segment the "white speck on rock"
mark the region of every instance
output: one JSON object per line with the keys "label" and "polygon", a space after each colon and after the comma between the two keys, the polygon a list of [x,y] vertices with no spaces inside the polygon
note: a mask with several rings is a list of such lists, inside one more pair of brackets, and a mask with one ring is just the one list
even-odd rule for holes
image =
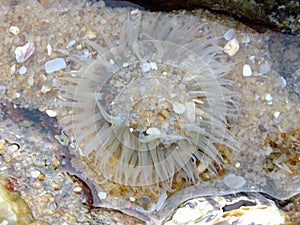
{"label": "white speck on rock", "polygon": [[161,131],[157,128],[153,127],[149,127],[146,132],[148,135],[161,135]]}
{"label": "white speck on rock", "polygon": [[62,69],[66,68],[66,63],[64,59],[62,58],[57,58],[53,59],[45,63],[45,67],[46,73],[50,73],[58,71]]}
{"label": "white speck on rock", "polygon": [[228,175],[224,177],[224,182],[227,187],[228,185],[228,187],[233,189],[237,189],[244,186],[246,182],[246,180],[241,176],[240,176],[233,174],[228,174]]}
{"label": "white speck on rock", "polygon": [[252,70],[250,66],[251,65],[245,64],[243,67],[243,76],[247,76],[245,77],[249,76],[252,76]]}
{"label": "white speck on rock", "polygon": [[33,172],[32,170],[30,174],[32,178],[38,178],[41,173],[39,172],[41,171],[35,170]]}
{"label": "white speck on rock", "polygon": [[66,48],[71,48],[74,44],[75,46],[76,41],[75,40],[71,40],[67,45]]}
{"label": "white speck on rock", "polygon": [[151,68],[150,63],[144,62],[143,64],[142,62],[141,68],[143,73],[149,72]]}
{"label": "white speck on rock", "polygon": [[53,110],[48,109],[47,111],[46,109],[46,114],[50,117],[55,117],[57,114],[57,112]]}
{"label": "white speck on rock", "polygon": [[151,69],[156,70],[158,70],[158,67],[156,62],[150,62],[150,65]]}
{"label": "white speck on rock", "polygon": [[47,47],[47,55],[50,56],[52,52],[52,46],[49,44],[48,43],[46,49]]}

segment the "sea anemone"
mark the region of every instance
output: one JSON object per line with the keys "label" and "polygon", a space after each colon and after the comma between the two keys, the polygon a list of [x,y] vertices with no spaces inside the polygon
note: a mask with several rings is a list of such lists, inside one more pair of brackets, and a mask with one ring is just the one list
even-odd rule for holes
{"label": "sea anemone", "polygon": [[185,21],[179,20],[177,15],[161,14],[154,16],[135,10],[130,12],[117,35],[108,35],[104,30],[100,30],[103,41],[98,43],[87,38],[84,44],[98,53],[88,58],[72,56],[71,59],[80,65],[80,69],[71,72],[71,76],[64,76],[59,79],[59,87],[61,95],[65,100],[62,104],[71,109],[71,114],[61,119],[63,128],[74,135],[77,145],[77,151],[88,160],[93,168],[109,180],[125,185],[148,187],[155,191],[165,190],[172,191],[173,178],[176,173],[190,184],[194,184],[201,179],[199,165],[212,173],[216,173],[218,167],[222,167],[224,163],[223,157],[217,146],[221,145],[236,150],[236,140],[230,133],[228,129],[228,120],[234,108],[235,103],[232,98],[233,93],[230,87],[234,82],[223,78],[230,70],[232,64],[226,62],[223,50],[219,45],[220,38],[212,36],[204,23],[200,23],[192,15]]}

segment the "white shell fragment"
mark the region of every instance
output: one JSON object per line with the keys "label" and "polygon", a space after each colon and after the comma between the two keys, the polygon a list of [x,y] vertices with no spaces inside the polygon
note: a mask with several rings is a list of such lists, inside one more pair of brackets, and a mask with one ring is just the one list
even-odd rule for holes
{"label": "white shell fragment", "polygon": [[17,61],[19,63],[25,62],[33,53],[35,49],[35,47],[33,43],[31,42],[29,42],[23,46],[20,46],[15,49],[16,62]]}
{"label": "white shell fragment", "polygon": [[49,44],[47,44],[47,48],[46,46],[47,50],[48,57],[49,56],[50,56],[52,52],[52,46]]}
{"label": "white shell fragment", "polygon": [[62,69],[66,68],[66,63],[64,59],[62,58],[57,58],[53,59],[45,63],[45,69],[46,73],[50,73],[58,71]]}
{"label": "white shell fragment", "polygon": [[249,76],[252,76],[252,70],[250,66],[251,65],[245,64],[243,67],[243,76],[247,76],[245,77]]}
{"label": "white shell fragment", "polygon": [[98,197],[103,200],[104,199],[107,197],[107,193],[105,192],[98,192]]}
{"label": "white shell fragment", "polygon": [[75,40],[71,40],[67,45],[66,48],[70,48],[77,43],[76,42]]}
{"label": "white shell fragment", "polygon": [[180,114],[184,113],[185,111],[185,106],[183,104],[176,102],[174,103],[173,104],[173,109],[175,113]]}
{"label": "white shell fragment", "polygon": [[57,112],[53,110],[48,109],[47,111],[46,109],[46,114],[50,117],[55,117],[57,114]]}
{"label": "white shell fragment", "polygon": [[228,174],[228,175],[224,177],[224,181],[225,185],[229,187],[229,188],[236,189],[237,189],[244,186],[246,182],[246,181],[242,176],[238,176],[234,174]]}
{"label": "white shell fragment", "polygon": [[273,98],[268,92],[265,96],[265,100],[269,102],[270,102],[274,99]]}
{"label": "white shell fragment", "polygon": [[280,116],[280,112],[278,111],[277,111],[273,114],[275,118],[278,118]]}
{"label": "white shell fragment", "polygon": [[239,42],[235,39],[230,39],[232,40],[228,41],[224,47],[224,52],[230,56],[233,56],[238,52],[239,48]]}
{"label": "white shell fragment", "polygon": [[15,35],[17,35],[21,32],[20,31],[19,27],[15,26],[11,26],[9,29],[9,32]]}
{"label": "white shell fragment", "polygon": [[22,75],[26,73],[27,72],[27,68],[25,66],[21,66],[19,69],[19,74]]}
{"label": "white shell fragment", "polygon": [[161,135],[161,131],[157,128],[153,127],[149,127],[146,132],[148,135]]}

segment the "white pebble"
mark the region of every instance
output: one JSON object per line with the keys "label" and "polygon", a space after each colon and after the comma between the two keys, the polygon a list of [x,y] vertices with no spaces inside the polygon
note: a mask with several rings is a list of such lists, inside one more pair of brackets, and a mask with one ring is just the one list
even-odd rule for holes
{"label": "white pebble", "polygon": [[241,176],[240,176],[233,174],[228,174],[228,175],[224,177],[224,181],[225,185],[229,187],[230,188],[237,189],[244,186],[246,182],[246,180]]}
{"label": "white pebble", "polygon": [[176,102],[174,103],[173,104],[173,110],[176,112],[174,113],[181,114],[185,112],[185,106],[183,104]]}
{"label": "white pebble", "polygon": [[255,59],[257,58],[253,55],[252,54],[249,58],[250,61],[254,64],[255,64]]}
{"label": "white pebble", "polygon": [[284,77],[280,76],[279,78],[278,76],[278,81],[282,87],[286,87],[287,82],[286,81]]}
{"label": "white pebble", "polygon": [[32,178],[38,178],[41,173],[39,172],[41,171],[34,170],[33,172],[32,170],[30,174]]}
{"label": "white pebble", "polygon": [[0,85],[0,96],[5,94],[6,92],[6,86],[4,85]]}
{"label": "white pebble", "polygon": [[20,31],[19,27],[15,26],[11,26],[9,29],[9,33],[10,32],[15,35],[17,35],[21,32]]}
{"label": "white pebble", "polygon": [[230,56],[233,56],[238,52],[239,48],[239,42],[235,39],[230,39],[232,40],[228,41],[224,47],[224,52]]}
{"label": "white pebble", "polygon": [[149,127],[146,132],[148,135],[160,135],[161,133],[161,131],[157,128],[153,127]]}
{"label": "white pebble", "polygon": [[195,103],[193,102],[186,102],[185,104],[186,110],[186,114],[188,121],[192,123],[194,122],[196,117],[195,114],[196,114]]}
{"label": "white pebble", "polygon": [[47,111],[46,109],[46,114],[50,117],[55,117],[57,114],[57,112],[53,110],[48,109]]}
{"label": "white pebble", "polygon": [[103,200],[104,199],[107,197],[107,193],[105,192],[98,192],[98,197]]}
{"label": "white pebble", "polygon": [[62,58],[57,58],[53,59],[45,63],[45,67],[46,73],[50,73],[58,71],[62,69],[66,68],[66,63],[64,59]]}
{"label": "white pebble", "polygon": [[90,51],[89,50],[85,48],[85,49],[82,50],[81,55],[82,58],[88,58],[90,55]]}
{"label": "white pebble", "polygon": [[17,62],[20,63],[25,62],[33,53],[35,49],[35,47],[33,43],[31,42],[29,42],[23,46],[20,46],[15,49],[15,57]]}
{"label": "white pebble", "polygon": [[188,207],[183,207],[185,208],[179,208],[173,216],[172,220],[177,224],[191,224],[202,216],[200,212],[199,214],[199,210],[192,209]]}
{"label": "white pebble", "polygon": [[47,50],[48,57],[49,56],[50,56],[52,52],[52,46],[49,44],[47,44],[47,48],[46,46]]}
{"label": "white pebble", "polygon": [[252,76],[252,70],[250,66],[251,65],[245,64],[243,67],[243,76]]}
{"label": "white pebble", "polygon": [[144,62],[143,64],[142,62],[141,68],[143,73],[149,72],[151,68],[150,63]]}
{"label": "white pebble", "polygon": [[75,40],[71,40],[66,47],[67,48],[71,48],[74,44],[75,46],[76,41]]}
{"label": "white pebble", "polygon": [[234,37],[236,32],[235,31],[235,30],[231,28],[231,29],[228,30],[224,35],[225,40],[229,41],[230,40]]}
{"label": "white pebble", "polygon": [[268,92],[265,96],[265,100],[269,102],[270,102],[274,99],[273,98]]}
{"label": "white pebble", "polygon": [[269,64],[265,63],[263,64],[261,64],[260,67],[260,74],[263,75],[264,75],[270,72],[271,70],[271,68]]}
{"label": "white pebble", "polygon": [[277,111],[273,114],[275,118],[278,118],[280,116],[280,112]]}
{"label": "white pebble", "polygon": [[27,68],[25,66],[21,66],[19,69],[19,74],[22,75],[26,73],[27,72]]}
{"label": "white pebble", "polygon": [[151,69],[156,70],[158,70],[158,67],[156,62],[150,62],[150,65]]}

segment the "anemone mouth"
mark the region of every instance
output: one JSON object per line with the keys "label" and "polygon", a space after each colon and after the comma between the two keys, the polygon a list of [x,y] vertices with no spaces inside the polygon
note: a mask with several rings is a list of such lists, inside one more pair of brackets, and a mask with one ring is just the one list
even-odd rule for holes
{"label": "anemone mouth", "polygon": [[[236,140],[229,132],[227,128],[228,105],[231,101],[231,91],[225,87],[230,85],[230,81],[221,78],[230,70],[230,65],[221,63],[215,59],[221,49],[215,43],[217,39],[200,38],[178,45],[176,40],[171,41],[160,33],[159,37],[151,37],[146,33],[131,30],[135,35],[129,32],[134,23],[136,27],[140,27],[140,17],[138,23],[130,21],[123,26],[127,29],[120,34],[120,46],[108,46],[109,51],[103,52],[103,48],[94,43],[88,41],[89,45],[96,49],[99,54],[96,59],[87,59],[80,70],[73,72],[73,78],[60,78],[60,87],[62,95],[68,100],[62,104],[72,109],[72,115],[64,117],[61,121],[65,128],[73,133],[83,156],[87,157],[95,169],[102,173],[106,178],[118,183],[133,186],[151,186],[162,187],[171,191],[174,174],[180,171],[184,179],[191,183],[195,183],[200,179],[199,164],[203,164],[212,173],[216,172],[213,162],[221,167],[223,163],[223,159],[215,144],[221,144],[236,150]],[[192,51],[193,47],[197,48],[198,52]],[[124,41],[126,34],[128,42]]]}

